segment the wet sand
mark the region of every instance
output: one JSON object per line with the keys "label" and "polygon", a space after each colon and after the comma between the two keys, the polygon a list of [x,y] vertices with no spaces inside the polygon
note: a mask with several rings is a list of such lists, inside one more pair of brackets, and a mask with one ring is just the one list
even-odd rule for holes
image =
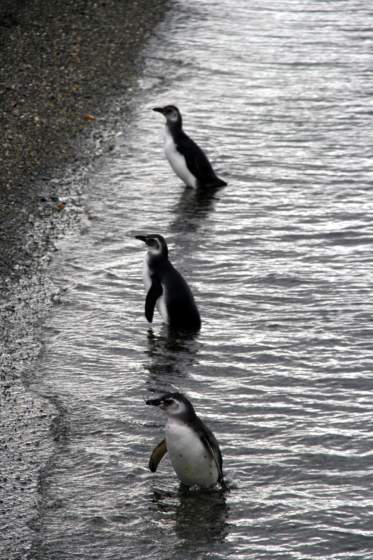
{"label": "wet sand", "polygon": [[77,189],[71,177],[89,166],[102,149],[110,149],[110,139],[100,134],[109,120],[124,122],[126,108],[115,105],[115,94],[128,94],[129,99],[142,65],[141,50],[167,9],[167,0],[104,0],[90,3],[86,0],[65,0],[62,4],[40,0],[4,0],[0,7],[0,125],[2,133],[0,148],[0,330],[1,344],[0,385],[0,558],[14,559],[34,558],[40,504],[38,486],[43,468],[53,457],[53,452],[67,429],[60,406],[32,393],[28,388],[34,361],[42,350],[42,320],[58,302],[58,295],[48,279],[48,264],[53,257],[56,239],[80,224],[84,193]]}

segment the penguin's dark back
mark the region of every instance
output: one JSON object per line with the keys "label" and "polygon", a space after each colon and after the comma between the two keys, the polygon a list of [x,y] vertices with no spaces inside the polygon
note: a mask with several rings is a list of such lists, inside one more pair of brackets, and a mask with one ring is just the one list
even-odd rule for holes
{"label": "penguin's dark back", "polygon": [[165,294],[170,326],[176,328],[181,325],[186,329],[199,329],[201,325],[201,321],[200,314],[190,287],[184,278],[173,266],[170,262],[164,263],[158,272],[161,281],[165,288]]}

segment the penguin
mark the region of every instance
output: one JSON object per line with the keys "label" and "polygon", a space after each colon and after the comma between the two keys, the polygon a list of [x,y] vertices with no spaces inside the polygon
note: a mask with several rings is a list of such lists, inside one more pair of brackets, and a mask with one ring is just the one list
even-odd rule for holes
{"label": "penguin", "polygon": [[202,488],[211,488],[219,483],[223,489],[227,489],[224,479],[223,470],[223,460],[219,445],[213,433],[202,421],[197,415],[191,402],[182,393],[177,392],[173,393],[167,393],[158,398],[146,400],[146,404],[159,407],[166,413],[167,419],[165,430],[165,439],[153,450],[149,462],[149,467],[152,472],[156,471],[159,463],[168,450],[172,465],[179,479],[183,485],[188,487],[196,485]]}
{"label": "penguin", "polygon": [[148,249],[144,262],[144,283],[146,292],[145,311],[146,319],[151,323],[153,319],[154,309],[156,305],[163,320],[173,329],[187,331],[198,331],[201,326],[200,315],[191,291],[187,283],[180,273],[174,268],[168,258],[168,248],[165,240],[161,235],[156,234],[152,235],[138,235],[134,237],[146,243]]}
{"label": "penguin", "polygon": [[166,123],[164,137],[164,148],[165,154],[172,168],[178,177],[188,186],[193,188],[202,187],[207,187],[216,188],[226,186],[226,182],[216,176],[211,164],[203,150],[183,131],[182,124],[182,117],[178,108],[172,105],[168,105],[164,107],[156,107],[152,110],[164,115],[166,119]]}

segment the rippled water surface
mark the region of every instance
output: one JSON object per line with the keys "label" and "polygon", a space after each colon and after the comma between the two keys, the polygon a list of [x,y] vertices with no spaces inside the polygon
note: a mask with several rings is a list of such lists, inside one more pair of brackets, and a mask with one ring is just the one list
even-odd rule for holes
{"label": "rippled water surface", "polygon": [[[64,408],[57,453],[44,477],[41,537],[37,557],[56,560],[151,559],[372,559],[373,551],[371,420],[373,409],[372,243],[373,223],[371,195],[373,34],[369,23],[373,10],[368,1],[266,0],[192,0],[176,3],[148,49],[146,65],[129,121],[114,151],[102,159],[92,176],[87,203],[90,219],[85,232],[62,243],[54,267],[56,283],[64,290],[46,331],[46,345],[35,389],[58,399]],[[222,447],[231,493],[181,492],[167,458],[154,475],[146,469],[151,448],[162,439],[164,420],[160,412],[145,406],[144,398],[175,386],[187,394],[214,431]],[[142,264],[145,247],[134,238],[135,233],[161,232],[169,242],[170,258],[191,284],[204,321],[200,334],[192,339],[171,336],[157,317],[151,329],[143,316]],[[173,101],[183,111],[185,130],[205,148],[228,187],[202,197],[182,186],[164,159],[161,144],[162,116],[151,111],[152,106]]]}

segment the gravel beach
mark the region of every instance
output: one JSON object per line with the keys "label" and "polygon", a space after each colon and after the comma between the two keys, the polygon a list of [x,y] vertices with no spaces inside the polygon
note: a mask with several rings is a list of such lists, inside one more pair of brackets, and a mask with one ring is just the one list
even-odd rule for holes
{"label": "gravel beach", "polygon": [[[43,319],[58,298],[48,279],[48,265],[55,250],[54,241],[78,222],[83,192],[77,191],[66,170],[75,173],[84,171],[97,154],[95,147],[116,94],[131,96],[131,89],[142,68],[141,50],[169,7],[167,0],[103,0],[95,2],[84,0],[66,0],[59,2],[44,0],[3,0],[0,6],[0,123],[2,134],[0,146],[0,329],[1,345],[0,384],[0,557],[8,560],[34,558],[40,502],[38,488],[43,467],[50,461],[55,447],[65,431],[63,412],[59,406],[33,393],[28,387],[34,360],[42,350],[42,331]],[[125,120],[125,108],[118,107],[116,118]],[[66,197],[72,207],[70,212],[65,211]]]}

